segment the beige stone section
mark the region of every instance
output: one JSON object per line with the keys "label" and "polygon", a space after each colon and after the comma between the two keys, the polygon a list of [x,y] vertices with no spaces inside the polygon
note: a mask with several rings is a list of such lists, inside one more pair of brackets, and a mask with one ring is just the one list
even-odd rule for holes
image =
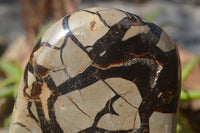
{"label": "beige stone section", "polygon": [[[99,39],[109,30],[102,22],[97,15],[89,13],[82,11],[78,11],[71,15],[69,19],[69,26],[73,34],[74,35],[75,35],[77,39],[81,42],[83,46],[91,46]],[[91,23],[93,23],[92,27],[91,28]]]}
{"label": "beige stone section", "polygon": [[172,39],[163,31],[162,31],[159,42],[155,45],[165,52],[168,52],[174,49],[175,49],[175,45]]}
{"label": "beige stone section", "polygon": [[35,117],[39,120],[38,114],[37,111],[36,106],[34,102],[33,101],[30,109]]}
{"label": "beige stone section", "polygon": [[89,86],[81,90],[82,98],[84,106],[87,110],[87,111],[93,119],[95,117],[97,112],[99,112],[102,108],[103,110],[103,108],[109,99],[110,99],[115,95],[111,89],[104,83],[101,81],[100,81],[96,82],[96,83]]}
{"label": "beige stone section", "polygon": [[62,47],[61,46],[64,40],[65,35],[68,33],[68,30],[64,30],[62,26],[62,20],[64,19],[61,19],[58,21],[49,28],[43,35],[41,39],[41,42],[47,42],[54,46],[58,47]]}
{"label": "beige stone section", "polygon": [[45,47],[42,47],[34,53],[34,57],[35,57],[34,59],[36,60],[37,64],[41,65],[47,68],[51,69],[53,68],[62,66],[62,63],[60,57],[60,52],[61,51],[57,50],[47,47],[43,46]]}
{"label": "beige stone section", "polygon": [[106,10],[99,11],[99,13],[101,16],[109,26],[112,26],[117,23],[121,20],[127,16],[121,11],[114,9],[108,9]]}
{"label": "beige stone section", "polygon": [[10,129],[9,133],[32,133],[32,131],[26,129],[26,128],[16,124],[15,126],[14,124],[14,131],[11,131]]}
{"label": "beige stone section", "polygon": [[64,48],[63,50],[63,54],[62,55],[64,63],[66,66],[68,72],[71,77],[73,77],[82,72],[88,67],[86,66],[89,66],[92,62],[86,53],[80,48],[70,39],[68,39],[67,44]]}
{"label": "beige stone section", "polygon": [[33,74],[34,73],[32,73],[28,71],[28,86],[31,87],[33,82],[37,81],[36,80],[36,79]]}
{"label": "beige stone section", "polygon": [[125,34],[123,38],[122,37],[122,41],[126,41],[126,40],[135,36],[141,33],[146,33],[150,30],[148,26],[146,25],[142,26],[131,26]]}
{"label": "beige stone section", "polygon": [[105,80],[115,91],[125,99],[128,103],[137,108],[139,108],[139,106],[142,100],[142,98],[139,91],[137,87],[133,82],[120,78],[110,78]]}
{"label": "beige stone section", "polygon": [[10,125],[9,133],[30,133],[28,132],[33,133],[42,133],[41,129],[40,128],[32,118],[28,117],[27,118],[24,114],[23,117],[21,113],[19,116],[18,114],[18,118],[15,122],[14,120],[14,123],[21,123],[21,124],[26,126],[27,128],[21,126],[17,124],[13,124],[12,122],[12,125]]}
{"label": "beige stone section", "polygon": [[44,113],[44,117],[48,120],[50,119],[49,116],[48,110],[48,106],[47,101],[51,94],[52,94],[51,90],[47,87],[45,83],[44,83],[42,87],[42,90],[40,96],[39,95],[41,102]]}
{"label": "beige stone section", "polygon": [[102,81],[99,81],[83,89],[74,91],[62,96],[58,97],[57,101],[56,101],[55,105],[57,120],[61,127],[66,133],[77,132],[91,126],[97,113],[103,109],[108,100],[112,98],[114,94]]}
{"label": "beige stone section", "polygon": [[[57,120],[59,124],[65,133],[74,133],[79,131],[88,127],[92,124],[92,119],[85,114],[80,110],[78,109],[83,107],[81,98],[80,93],[79,91],[76,91],[72,92],[63,96],[58,97],[56,102],[55,105],[55,112]],[[77,104],[78,106],[80,108],[77,108]],[[71,95],[73,96],[68,96]]]}
{"label": "beige stone section", "polygon": [[176,114],[171,113],[167,113],[153,112],[153,113],[150,118],[149,120],[150,128],[150,133],[174,133],[176,132],[177,118]]}
{"label": "beige stone section", "polygon": [[113,107],[115,111],[119,114],[119,116],[115,115],[109,114],[104,115],[100,120],[97,126],[101,128],[103,128],[109,130],[122,130],[135,129],[140,127],[140,120],[138,110],[134,108],[131,106],[121,98],[114,102],[114,103]]}
{"label": "beige stone section", "polygon": [[27,95],[31,96],[32,84],[30,87],[26,88],[25,92],[26,92]]}
{"label": "beige stone section", "polygon": [[[27,118],[28,112],[27,108],[28,100],[24,97],[23,92],[23,87],[24,85],[23,80],[21,80],[18,91],[17,99],[14,107],[12,118],[10,126],[9,133],[30,133],[28,132],[30,131],[25,128],[16,124],[16,123],[20,123],[24,125],[29,129],[30,129],[32,133],[42,133],[40,128],[37,124],[32,118],[28,117]],[[32,110],[35,115],[37,113],[33,110]]]}
{"label": "beige stone section", "polygon": [[56,85],[57,86],[58,86],[68,79],[70,78],[68,77],[65,70],[58,70],[60,71],[52,72],[54,71],[50,72],[50,75]]}
{"label": "beige stone section", "polygon": [[36,81],[36,79],[33,74],[33,72],[32,74],[29,70],[28,73],[28,89],[27,87],[25,93],[26,91],[27,95],[31,96],[32,84],[32,83]]}

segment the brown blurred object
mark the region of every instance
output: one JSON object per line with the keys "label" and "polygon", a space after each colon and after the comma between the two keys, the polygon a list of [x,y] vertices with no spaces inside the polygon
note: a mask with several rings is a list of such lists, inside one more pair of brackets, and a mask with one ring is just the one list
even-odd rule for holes
{"label": "brown blurred object", "polygon": [[0,123],[0,127],[4,127],[3,126],[4,123],[3,123],[6,118],[7,117],[8,117],[11,112],[12,112],[13,108],[14,107],[9,105],[14,105],[14,99],[10,98],[0,98],[0,121],[1,119]]}
{"label": "brown blurred object", "polygon": [[139,4],[143,3],[149,0],[131,0],[134,2],[132,3]]}
{"label": "brown blurred object", "polygon": [[19,1],[21,8],[22,21],[24,29],[26,33],[26,37],[29,45],[33,46],[34,43],[37,35],[38,34],[40,29],[48,20],[53,19],[58,19],[65,15],[74,11],[77,9],[81,2],[81,0],[38,0],[19,0]]}
{"label": "brown blurred object", "polygon": [[[200,129],[200,125],[199,127],[200,121],[200,99],[196,99],[198,100],[193,100],[188,102],[182,103],[180,107],[180,112],[185,116],[183,117],[187,118],[188,122],[193,130],[196,132],[194,133],[199,133]],[[191,90],[200,90],[200,62],[198,62],[189,74],[188,76],[182,85],[186,90],[186,91]],[[196,55],[193,54],[185,50],[181,49],[179,51],[180,53],[182,68],[190,61],[195,58]]]}
{"label": "brown blurred object", "polygon": [[[189,89],[200,89],[200,62],[196,64],[186,79],[183,84],[184,88]],[[183,67],[190,61],[196,57],[194,56],[198,56],[196,55],[195,55],[185,50],[180,50],[180,54],[182,66]],[[199,105],[199,110],[200,108],[200,103]]]}

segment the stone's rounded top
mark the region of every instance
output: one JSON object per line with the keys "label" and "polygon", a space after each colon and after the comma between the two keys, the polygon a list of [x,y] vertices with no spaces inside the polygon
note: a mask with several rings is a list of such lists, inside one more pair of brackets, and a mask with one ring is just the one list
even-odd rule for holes
{"label": "stone's rounded top", "polygon": [[[135,15],[118,9],[98,7],[90,8],[77,11],[66,16],[62,18],[50,27],[44,34],[41,39],[41,43],[45,42],[51,47],[61,48],[66,37],[73,35],[84,47],[92,46],[100,39],[105,36],[108,32],[114,28],[116,29],[115,31],[110,33],[110,35],[115,37],[121,41],[125,41],[138,35],[144,40],[149,40],[153,41],[156,39],[150,37],[155,37],[158,41],[154,44],[160,49],[165,52],[172,51],[175,47],[174,42],[169,38],[167,34],[162,31],[159,27]],[[120,32],[127,32],[123,36],[119,38],[118,36]],[[143,35],[147,33],[149,35]]]}

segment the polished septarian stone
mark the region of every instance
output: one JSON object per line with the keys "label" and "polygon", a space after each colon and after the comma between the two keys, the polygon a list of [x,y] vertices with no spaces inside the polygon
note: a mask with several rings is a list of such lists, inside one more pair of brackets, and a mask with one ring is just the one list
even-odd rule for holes
{"label": "polished septarian stone", "polygon": [[15,104],[9,133],[78,133],[128,133],[132,132],[137,133],[175,133],[176,129],[177,115],[179,102],[181,79],[179,55],[175,44],[165,32],[157,26],[136,15],[118,9],[102,8],[95,7],[77,11],[64,17],[58,21],[47,30],[38,42],[33,50],[24,72],[24,74],[19,87],[17,99]]}

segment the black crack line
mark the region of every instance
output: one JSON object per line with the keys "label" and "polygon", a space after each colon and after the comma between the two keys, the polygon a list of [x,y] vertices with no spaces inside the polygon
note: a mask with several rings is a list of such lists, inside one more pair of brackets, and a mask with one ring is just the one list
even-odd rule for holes
{"label": "black crack line", "polygon": [[[102,17],[99,13],[99,11],[95,12],[94,12],[87,10],[82,10],[88,13],[94,14],[98,16],[100,20],[106,27],[110,28],[110,27]],[[102,11],[104,10],[99,10]]]}
{"label": "black crack line", "polygon": [[76,90],[80,89],[79,90],[92,84],[98,81],[99,79],[98,80],[99,74],[99,69],[96,68],[90,65],[91,66],[87,67],[85,71],[81,73],[80,73],[76,76],[67,80],[61,84],[57,87],[61,95],[62,95],[66,94],[75,90]]}
{"label": "black crack line", "polygon": [[95,14],[97,13],[87,10],[83,9],[82,11],[84,11],[88,13]]}
{"label": "black crack line", "polygon": [[[68,44],[67,43],[69,37],[72,33],[69,27],[68,20],[71,15],[67,16],[63,19],[62,24],[64,30],[67,30],[67,32],[65,36],[63,44],[61,45],[60,58],[63,65],[65,65],[63,59],[63,57],[62,56],[64,47]],[[65,69],[64,68],[65,72],[70,79],[71,77],[66,68]]]}
{"label": "black crack line", "polygon": [[[24,83],[23,95],[29,100],[34,100],[38,98],[32,96],[32,94],[30,95],[25,91],[29,88],[27,79],[25,80],[24,81],[25,85]],[[40,83],[41,85],[42,80],[40,79],[32,73],[36,79],[37,80],[33,82],[32,85],[35,83]],[[33,89],[33,85],[31,89],[30,87],[31,91]],[[28,71],[25,72],[28,74]]]}
{"label": "black crack line", "polygon": [[46,42],[42,42],[40,48],[42,46],[46,46],[53,49],[58,50],[62,49],[60,47],[56,47],[56,46],[49,44],[51,43]]}
{"label": "black crack line", "polygon": [[115,95],[115,96],[108,100],[106,104],[102,110],[96,114],[92,127],[96,127],[99,121],[105,114],[110,113],[108,114],[118,115],[116,116],[120,115],[115,111],[113,107],[113,103],[119,98],[121,97],[119,95]]}
{"label": "black crack line", "polygon": [[77,133],[131,133],[134,131],[132,129],[124,130],[109,130],[101,128],[95,127],[90,127],[88,128],[80,131]]}
{"label": "black crack line", "polygon": [[67,35],[66,33],[64,41],[62,47],[63,48],[64,48],[66,44],[68,38],[69,38],[73,39],[71,40],[74,41],[77,46],[81,48],[84,52],[88,54],[88,51],[86,49],[81,43],[73,34],[71,29],[70,29],[68,21],[70,17],[70,16],[71,15],[67,16],[64,18],[62,23],[64,30],[68,30]]}
{"label": "black crack line", "polygon": [[[80,95],[81,103],[83,106],[84,109],[85,107],[83,101],[83,97],[80,89],[78,89],[78,91]],[[86,111],[87,111],[87,110],[86,109]],[[90,117],[91,119],[91,116]]]}
{"label": "black crack line", "polygon": [[24,85],[23,94],[28,101],[27,108],[29,115],[33,120],[35,120],[38,126],[41,127],[41,126],[38,119],[37,119],[31,110],[32,102],[29,100],[33,99],[32,96],[29,95],[26,91],[26,90],[28,87],[28,80],[27,82],[28,78],[28,72],[29,70],[32,74],[33,72],[34,71],[32,66],[30,62],[29,61],[25,69],[24,78]]}
{"label": "black crack line", "polygon": [[[52,89],[52,94],[50,96],[47,101],[48,111],[50,119],[49,125],[51,129],[52,129],[54,133],[59,132],[59,133],[63,133],[63,131],[56,119],[55,110],[54,105],[56,101],[58,96],[60,96],[60,95],[53,80],[49,75],[48,77],[44,79],[45,82],[47,86],[51,91]],[[47,126],[46,128],[48,128]]]}
{"label": "black crack line", "polygon": [[[130,13],[127,12],[119,9],[115,9],[117,10],[124,13],[128,18],[132,18],[130,14]],[[134,21],[137,19],[133,18]]]}
{"label": "black crack line", "polygon": [[88,117],[91,118],[91,116],[81,109],[73,100],[73,99],[67,96],[67,97],[78,110]]}
{"label": "black crack line", "polygon": [[63,53],[63,47],[60,51],[60,58],[62,65],[65,65],[64,62],[62,55]]}
{"label": "black crack line", "polygon": [[[63,27],[68,29],[70,31],[66,34],[65,38],[67,39],[68,37],[71,38],[72,42],[73,40],[75,44],[85,52],[92,61],[93,61],[93,57],[94,58],[92,54],[87,51],[87,48],[88,46],[84,47],[82,43],[76,38],[77,37],[73,35],[73,32],[72,34],[70,27],[69,29],[68,20],[69,16],[66,21],[62,23],[65,23]],[[108,36],[108,33],[109,35],[112,31],[113,32],[111,28],[116,28],[117,25],[113,25],[110,29],[106,34],[106,35],[105,34],[102,38],[106,36]],[[125,17],[127,18],[123,18],[119,23],[121,26],[121,23],[127,22],[125,21],[129,18]],[[63,48],[66,44],[67,43],[63,43],[63,47],[62,45]],[[96,42],[100,41],[102,40],[98,40]],[[93,49],[94,44],[93,46],[89,46],[92,47]],[[129,28],[131,25],[128,25]],[[125,32],[122,33],[125,34]],[[124,35],[120,36],[123,37],[123,36]],[[126,30],[128,30],[127,28]]]}
{"label": "black crack line", "polygon": [[23,79],[24,81],[23,94],[24,96],[30,98],[31,100],[31,96],[26,92],[26,90],[28,87],[28,80],[27,82],[28,78],[28,71],[31,70],[30,72],[33,74],[33,68],[30,62],[29,61],[25,69],[24,76],[23,78],[25,79]]}
{"label": "black crack line", "polygon": [[[73,99],[67,96],[68,99],[73,103],[75,107],[79,110],[85,115],[90,118],[92,118],[92,117],[80,108],[73,100]],[[80,96],[81,100],[81,104],[84,105],[83,103],[81,90],[79,89],[78,89]]]}
{"label": "black crack line", "polygon": [[[32,89],[36,89],[39,91],[34,92],[37,94],[32,94],[31,92],[31,96],[34,95],[32,96],[36,95],[36,97],[35,97],[36,99],[33,99],[34,103],[35,103],[36,109],[38,115],[40,126],[41,129],[43,133],[50,133],[50,128],[48,128],[49,126],[48,120],[45,118],[45,114],[43,108],[41,100],[39,96],[41,93],[42,87],[41,89],[42,85],[43,84],[35,82],[39,85],[35,86],[34,85]],[[34,118],[31,119],[35,120]],[[30,105],[29,107],[31,107]]]}
{"label": "black crack line", "polygon": [[96,14],[96,16],[97,14],[99,18],[106,27],[111,28],[102,17],[98,11]]}
{"label": "black crack line", "polygon": [[108,83],[104,80],[102,80],[112,91],[126,102],[131,106],[135,108],[135,109],[139,109],[137,107],[133,105],[124,98],[122,97],[124,96],[119,95]]}
{"label": "black crack line", "polygon": [[[64,65],[65,66],[64,62],[63,59],[63,55],[62,57],[64,46],[66,45],[68,38],[66,38],[63,43],[62,47],[60,51],[60,58],[62,65]],[[71,78],[71,77],[66,68],[66,66],[65,69],[64,70],[68,77]]]}
{"label": "black crack line", "polygon": [[50,129],[46,127],[48,126],[48,122],[45,118],[44,113],[42,107],[42,105],[41,101],[37,100],[39,101],[34,101],[35,103],[38,116],[40,123],[40,127],[43,133],[46,133],[44,132],[49,133],[50,133]]}
{"label": "black crack line", "polygon": [[20,122],[15,122],[14,125],[18,125],[24,128],[28,131],[32,133],[31,129],[30,129],[24,124]]}
{"label": "black crack line", "polygon": [[33,53],[39,49],[41,45],[41,38],[40,38],[35,45],[32,51],[30,58],[33,58]]}
{"label": "black crack line", "polygon": [[[80,48],[86,53],[91,60],[92,60],[92,58],[87,50],[88,46],[84,47],[82,43],[75,37],[77,36],[74,36],[69,26],[68,21],[68,20],[70,16],[69,15],[66,21],[65,20],[65,24],[66,25],[62,26],[70,31],[66,34],[65,38],[69,38],[68,37]],[[66,44],[62,46],[63,48]],[[93,46],[89,46],[92,47],[93,49]],[[89,12],[92,13],[94,12]]]}
{"label": "black crack line", "polygon": [[86,48],[87,47],[84,47],[82,43],[71,33],[70,38],[73,39],[71,40],[75,42],[74,43],[86,53],[89,57],[91,60],[91,57],[90,57]]}
{"label": "black crack line", "polygon": [[[64,41],[61,47],[60,58],[63,65],[65,65],[62,57],[63,50],[66,45],[67,45],[67,41],[69,38],[80,48],[88,55],[88,51],[87,50],[82,44],[73,34],[71,31],[70,26],[69,28],[68,20],[70,16],[65,17],[68,19],[65,21],[63,21],[63,27],[64,29],[68,29],[69,30],[65,36]],[[65,69],[66,73],[69,78],[71,78],[70,74],[68,73],[67,69]]]}
{"label": "black crack line", "polygon": [[59,67],[57,67],[50,70],[52,72],[58,72],[64,70],[66,68],[63,66]]}
{"label": "black crack line", "polygon": [[64,71],[70,80],[71,77],[66,68],[65,66]]}
{"label": "black crack line", "polygon": [[28,104],[27,109],[29,113],[29,116],[33,119],[35,120],[39,127],[40,127],[39,122],[39,121],[36,117],[31,110],[31,107],[33,102],[30,102],[29,100]]}

